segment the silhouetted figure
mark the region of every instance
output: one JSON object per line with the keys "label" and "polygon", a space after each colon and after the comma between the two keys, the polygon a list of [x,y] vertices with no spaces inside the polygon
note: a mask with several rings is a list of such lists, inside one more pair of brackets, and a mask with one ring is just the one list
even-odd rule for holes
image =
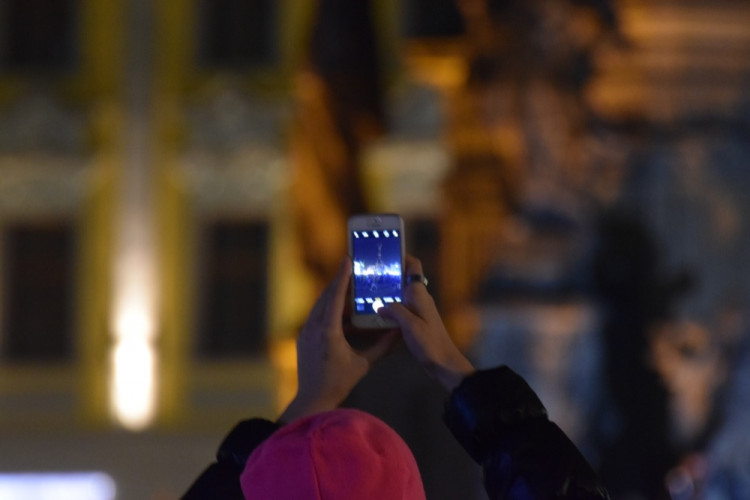
{"label": "silhouetted figure", "polygon": [[649,499],[669,498],[663,482],[667,472],[678,460],[679,452],[670,440],[668,394],[660,377],[649,364],[649,332],[656,324],[669,318],[676,299],[688,285],[684,278],[674,279],[669,282],[663,278],[657,246],[652,236],[640,221],[624,213],[610,212],[603,215],[599,222],[599,238],[594,259],[594,278],[603,313],[602,332],[604,343],[604,375],[615,413],[616,430],[602,437],[600,474],[614,498],[630,494]]}

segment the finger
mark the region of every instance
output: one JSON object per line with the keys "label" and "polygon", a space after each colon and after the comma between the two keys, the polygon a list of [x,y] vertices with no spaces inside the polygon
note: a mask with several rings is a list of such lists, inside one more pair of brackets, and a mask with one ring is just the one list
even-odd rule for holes
{"label": "finger", "polygon": [[307,324],[321,323],[325,319],[328,306],[332,293],[337,282],[335,278],[334,281],[328,283],[315,302],[308,316]]}
{"label": "finger", "polygon": [[403,295],[404,305],[407,307],[419,316],[424,318],[435,309],[435,303],[426,286],[420,283],[413,283],[405,287]]}
{"label": "finger", "polygon": [[392,303],[381,308],[377,313],[383,318],[391,320],[397,323],[402,331],[406,329],[411,325],[421,319],[418,315],[403,305],[396,303]]}
{"label": "finger", "polygon": [[[342,321],[346,301],[346,297],[351,274],[351,261],[348,256],[343,259],[338,273],[335,279],[330,286],[330,294],[325,312],[325,316],[324,320],[326,324],[333,325],[335,324],[340,325]],[[330,329],[338,331],[339,329]]]}
{"label": "finger", "polygon": [[[428,291],[426,286],[417,282],[407,284],[404,291],[404,299],[409,306],[415,307],[423,312],[432,303],[432,297]],[[406,264],[406,277],[415,274],[424,274],[421,261],[412,255],[407,255],[404,260]]]}
{"label": "finger", "polygon": [[[334,306],[332,304],[336,295],[341,282],[342,272],[346,274],[346,268],[351,266],[344,265],[347,259],[346,258],[336,277],[330,282],[327,285],[314,304],[305,323],[307,325],[325,324],[331,319],[331,310]],[[349,275],[342,280],[346,283]]]}
{"label": "finger", "polygon": [[347,288],[344,295],[345,297],[343,316],[345,322],[349,321],[351,316],[352,312],[353,301],[348,299],[352,296],[353,291],[352,290],[352,281],[351,276],[348,280]]}
{"label": "finger", "polygon": [[412,255],[408,254],[405,257],[405,261],[406,275],[415,274],[423,274],[423,267],[421,261],[417,258]]}

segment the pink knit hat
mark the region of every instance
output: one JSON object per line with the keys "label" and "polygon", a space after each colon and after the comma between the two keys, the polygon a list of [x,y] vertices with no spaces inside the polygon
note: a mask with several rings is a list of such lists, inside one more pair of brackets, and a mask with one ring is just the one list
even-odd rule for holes
{"label": "pink knit hat", "polygon": [[252,452],[240,478],[243,493],[247,500],[424,500],[425,495],[417,464],[409,448],[396,432],[383,422],[370,414],[352,409],[337,409],[301,419],[281,428]]}

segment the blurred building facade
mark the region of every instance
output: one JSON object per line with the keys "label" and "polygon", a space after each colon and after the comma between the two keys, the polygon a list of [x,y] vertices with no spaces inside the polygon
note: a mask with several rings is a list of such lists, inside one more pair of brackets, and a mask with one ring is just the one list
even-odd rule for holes
{"label": "blurred building facade", "polygon": [[[410,251],[420,257],[457,342],[481,364],[515,363],[549,405],[551,413],[599,466],[626,424],[631,397],[590,379],[615,380],[612,359],[654,359],[642,367],[640,382],[653,385],[654,408],[676,444],[655,481],[632,474],[632,485],[656,481],[660,486],[689,452],[709,453],[711,438],[722,418],[722,393],[731,393],[736,352],[743,343],[748,292],[750,153],[750,6],[740,0],[674,2],[630,0],[588,1],[400,0],[353,2],[345,0],[2,0],[0,7],[0,471],[103,469],[117,480],[123,498],[174,498],[209,460],[221,436],[236,420],[252,415],[273,417],[294,391],[294,335],[320,287],[345,251],[344,221],[353,211],[396,211],[406,218]],[[440,396],[403,361],[393,362],[363,385],[351,402],[381,413],[412,438],[423,466],[429,463],[429,429],[440,427],[440,415],[419,414],[418,406],[439,412]],[[618,289],[629,265],[654,266],[654,290],[684,270],[696,279],[661,315],[639,303],[618,313],[645,312],[640,335],[614,340],[601,333],[619,317],[599,305],[630,300],[595,289],[596,273],[596,251],[608,244],[622,250],[607,275]],[[450,482],[469,488],[477,482],[476,471],[456,458],[457,475],[424,473],[430,498],[455,498]],[[650,236],[631,248],[606,232],[602,219],[614,210],[632,215]],[[418,381],[405,394],[430,394],[413,405],[371,404],[399,372]],[[643,247],[653,248],[654,262],[635,258]],[[632,490],[650,499],[652,483]],[[629,494],[629,484],[615,484],[616,493]],[[700,473],[687,474],[699,492]],[[610,428],[588,432],[604,421]]]}

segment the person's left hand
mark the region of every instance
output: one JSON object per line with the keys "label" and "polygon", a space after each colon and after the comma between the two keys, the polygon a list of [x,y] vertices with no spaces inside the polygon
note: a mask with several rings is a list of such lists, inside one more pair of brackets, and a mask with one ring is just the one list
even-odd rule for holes
{"label": "person's left hand", "polygon": [[398,330],[393,330],[386,333],[359,333],[363,335],[380,335],[375,343],[365,350],[361,351],[354,350],[346,340],[343,323],[347,292],[352,268],[351,260],[347,257],[343,261],[337,276],[327,287],[316,302],[297,339],[298,392],[279,420],[288,422],[294,419],[335,408],[342,402],[375,362],[385,355],[398,339]]}

